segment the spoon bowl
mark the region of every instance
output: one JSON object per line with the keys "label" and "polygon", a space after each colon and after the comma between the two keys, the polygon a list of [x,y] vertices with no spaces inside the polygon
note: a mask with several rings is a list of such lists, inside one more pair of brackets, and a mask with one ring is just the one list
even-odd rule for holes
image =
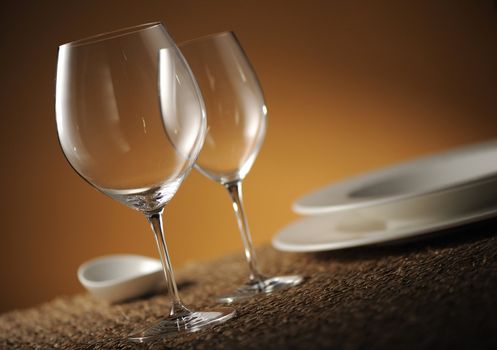
{"label": "spoon bowl", "polygon": [[116,303],[138,297],[152,292],[157,289],[164,281],[164,277],[160,260],[138,255],[110,255],[93,259],[82,264],[78,270],[78,278],[81,284],[93,295],[110,303]]}

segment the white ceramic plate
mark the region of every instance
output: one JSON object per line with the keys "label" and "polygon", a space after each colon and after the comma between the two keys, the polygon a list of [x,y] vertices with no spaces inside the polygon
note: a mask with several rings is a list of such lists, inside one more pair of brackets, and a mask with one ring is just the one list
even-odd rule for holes
{"label": "white ceramic plate", "polygon": [[308,215],[336,212],[353,209],[366,208],[424,195],[431,194],[473,184],[477,182],[485,181],[493,177],[497,177],[497,140],[485,143],[468,146],[426,157],[421,158],[357,176],[319,189],[300,198],[292,205],[295,212]]}
{"label": "white ceramic plate", "polygon": [[370,216],[370,213],[363,213],[354,211],[333,213],[308,217],[298,220],[284,228],[273,237],[272,244],[277,249],[290,252],[311,252],[335,250],[382,243],[410,238],[447,229],[497,216],[497,205],[454,215],[440,216],[429,216],[412,218],[392,219],[385,219],[378,217]]}

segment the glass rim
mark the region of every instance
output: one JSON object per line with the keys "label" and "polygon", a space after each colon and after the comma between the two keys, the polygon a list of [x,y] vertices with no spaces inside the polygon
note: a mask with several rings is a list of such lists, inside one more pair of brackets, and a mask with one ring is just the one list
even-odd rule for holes
{"label": "glass rim", "polygon": [[201,36],[196,38],[189,39],[180,43],[176,45],[180,48],[196,42],[199,42],[204,41],[208,39],[220,37],[228,35],[232,37],[236,40],[238,40],[236,35],[234,31],[232,30],[228,30],[226,31],[218,32]]}
{"label": "glass rim", "polygon": [[84,38],[73,41],[68,42],[60,45],[59,48],[68,47],[75,47],[79,46],[92,44],[111,39],[135,33],[141,30],[146,29],[150,29],[163,24],[158,21],[154,22],[150,22],[127,27],[122,28],[89,36]]}

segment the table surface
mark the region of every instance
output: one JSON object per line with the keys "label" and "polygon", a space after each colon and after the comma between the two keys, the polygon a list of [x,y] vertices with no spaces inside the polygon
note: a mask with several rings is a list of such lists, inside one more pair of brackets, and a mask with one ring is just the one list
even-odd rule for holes
{"label": "table surface", "polygon": [[[278,252],[267,246],[258,249],[261,266],[268,275],[300,273],[308,277],[304,284],[291,289],[236,304],[237,316],[228,322],[205,331],[161,340],[140,348],[163,349],[318,349],[326,348],[347,349],[365,348],[369,349],[400,348],[404,349],[443,348],[497,348],[497,220],[491,220],[448,231],[417,241],[315,254],[290,254]],[[150,323],[168,312],[168,299],[160,294],[116,305],[109,305],[86,294],[67,297],[61,297],[35,308],[0,314],[0,349],[134,349],[138,346],[126,341],[126,335],[138,325]],[[177,272],[183,302],[195,309],[216,305],[215,296],[230,291],[245,280],[248,268],[238,254],[207,263],[190,264]]]}

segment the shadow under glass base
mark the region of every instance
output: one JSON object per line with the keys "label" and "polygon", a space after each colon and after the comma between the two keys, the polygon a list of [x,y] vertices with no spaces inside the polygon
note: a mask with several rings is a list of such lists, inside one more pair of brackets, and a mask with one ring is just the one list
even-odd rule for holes
{"label": "shadow under glass base", "polygon": [[128,340],[137,343],[145,343],[145,342],[178,335],[184,333],[201,331],[224,322],[232,318],[235,314],[235,310],[229,307],[220,307],[216,308],[210,309],[208,311],[194,312],[187,310],[180,312],[162,319],[153,325],[133,333],[128,336]]}
{"label": "shadow under glass base", "polygon": [[219,297],[218,300],[223,303],[231,303],[258,296],[259,295],[268,294],[295,286],[301,283],[304,279],[304,277],[299,275],[289,275],[287,276],[279,276],[264,278],[259,281],[252,281],[235,290],[233,293]]}

